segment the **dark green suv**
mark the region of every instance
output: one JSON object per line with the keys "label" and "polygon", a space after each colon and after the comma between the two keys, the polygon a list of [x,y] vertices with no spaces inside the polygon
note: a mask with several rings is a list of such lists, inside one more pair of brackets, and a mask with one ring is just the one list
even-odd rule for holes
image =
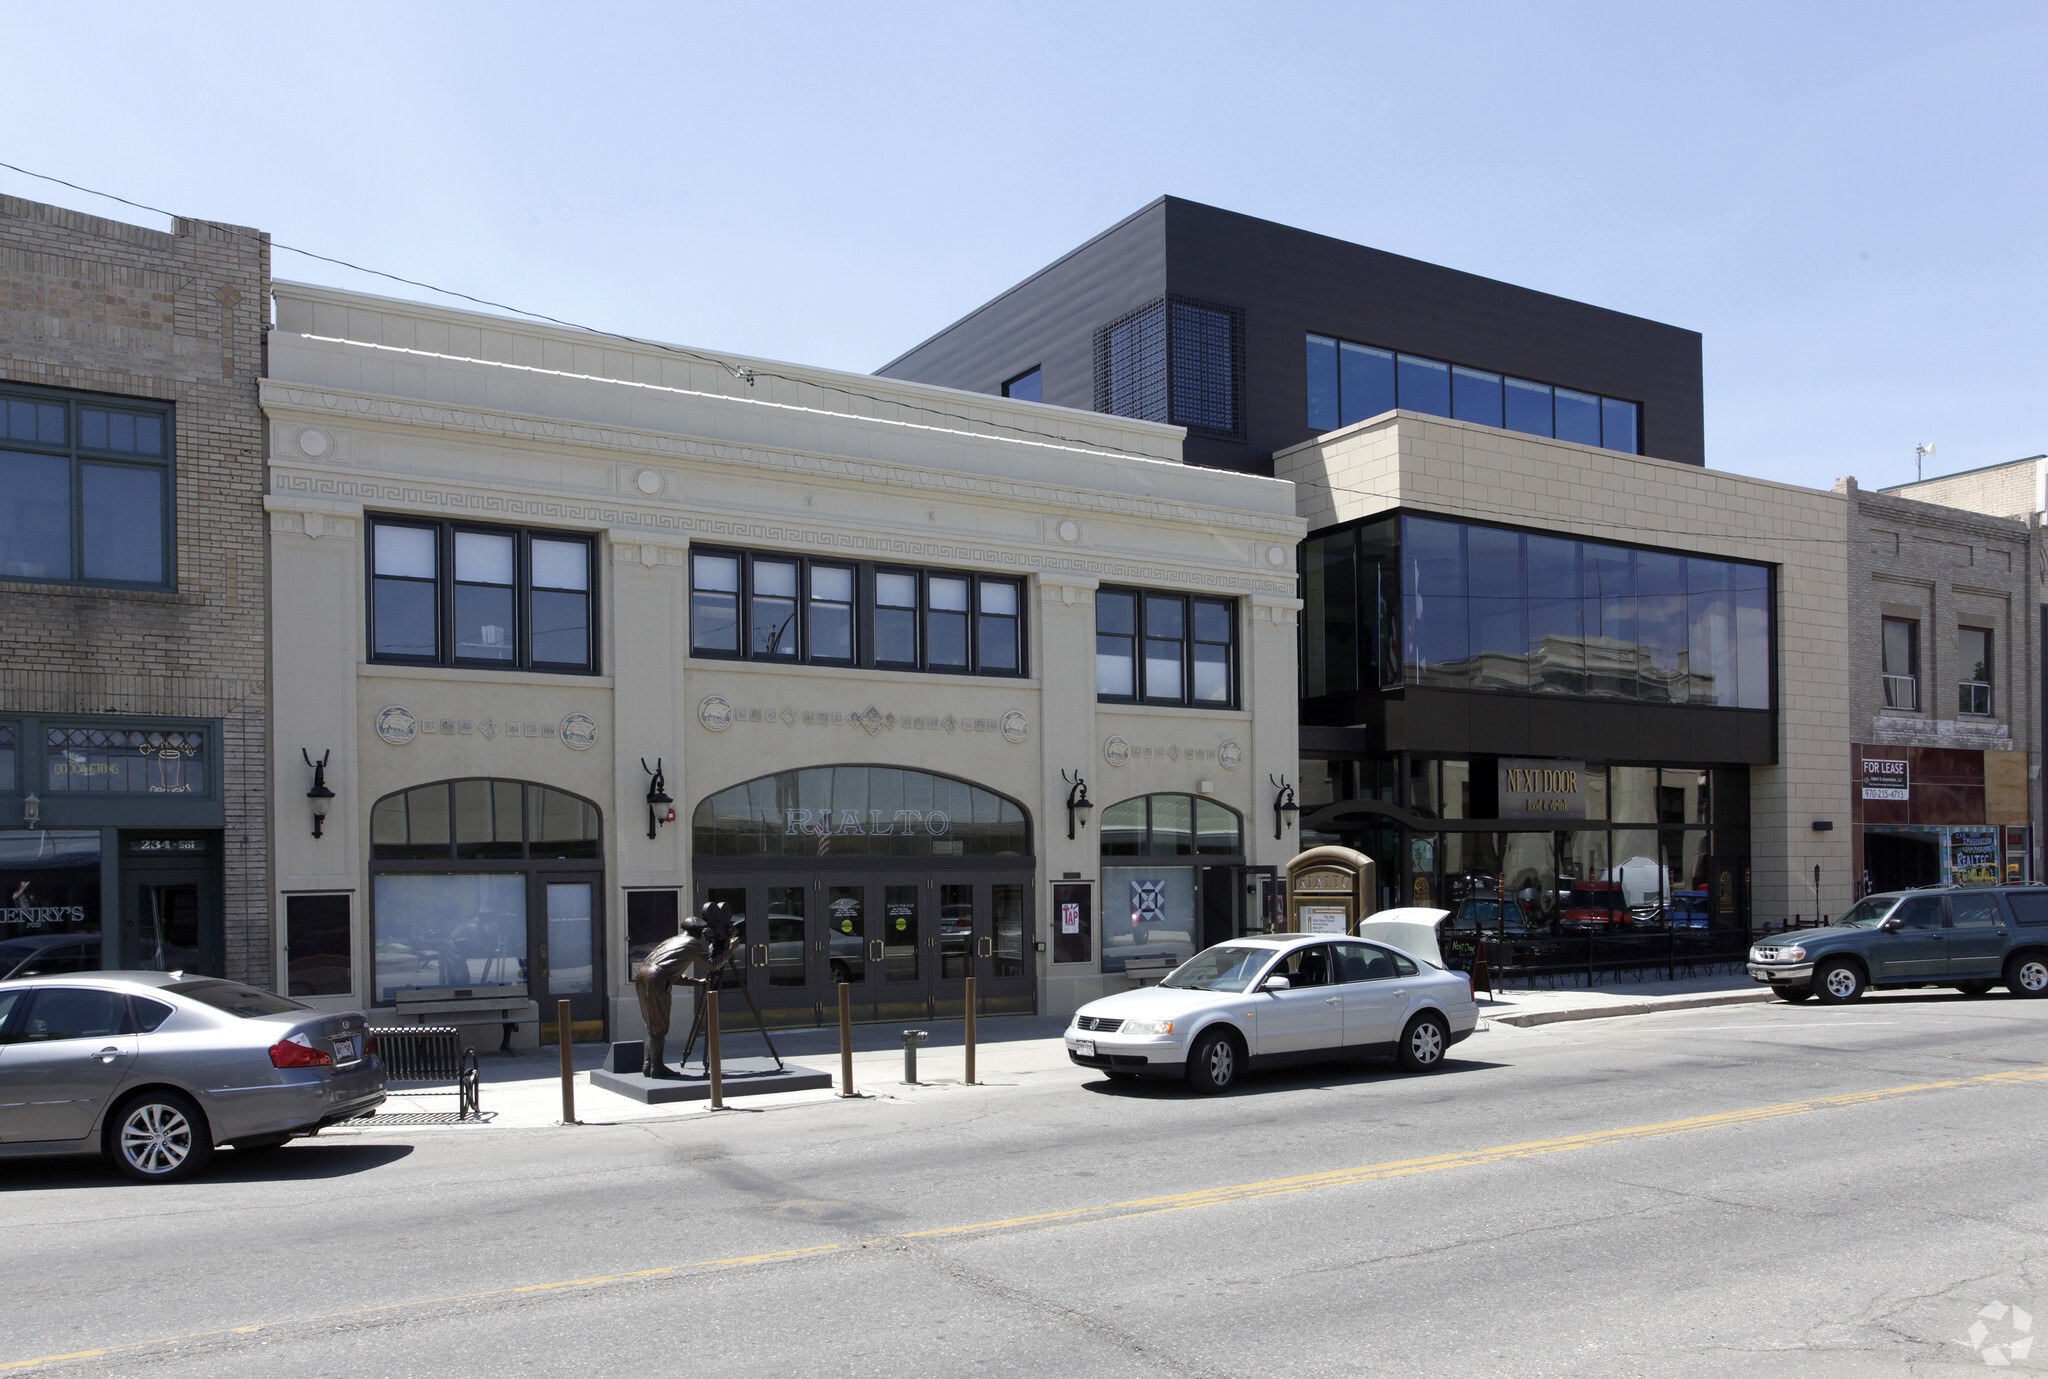
{"label": "dark green suv", "polygon": [[1775,935],[1758,941],[1750,950],[1748,972],[1788,1002],[1816,998],[1830,1005],[1855,1001],[1868,989],[1950,986],[1977,996],[2002,983],[2018,997],[2048,997],[2048,887],[1942,887],[1874,895],[1859,902],[1830,927]]}

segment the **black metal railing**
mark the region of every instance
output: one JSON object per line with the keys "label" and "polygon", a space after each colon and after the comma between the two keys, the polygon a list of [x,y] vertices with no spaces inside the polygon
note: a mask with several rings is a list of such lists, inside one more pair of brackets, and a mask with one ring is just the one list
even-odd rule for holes
{"label": "black metal railing", "polygon": [[1609,982],[1668,980],[1742,970],[1751,945],[1763,937],[1796,926],[1787,924],[1765,929],[1664,929],[1566,932],[1561,934],[1446,931],[1438,944],[1448,965],[1456,970],[1474,972],[1480,943],[1485,943],[1485,971],[1493,987],[1571,984],[1589,986]]}

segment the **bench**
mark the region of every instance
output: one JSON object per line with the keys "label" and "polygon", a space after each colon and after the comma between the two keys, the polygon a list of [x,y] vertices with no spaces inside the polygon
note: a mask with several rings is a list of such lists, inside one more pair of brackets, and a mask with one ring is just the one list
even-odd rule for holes
{"label": "bench", "polygon": [[539,1011],[523,984],[470,988],[404,988],[395,993],[391,1018],[398,1024],[465,1027],[484,1025],[501,1025],[502,1031],[499,1051],[510,1054],[512,1033],[518,1023],[538,1019]]}
{"label": "bench", "polygon": [[1154,985],[1180,964],[1176,960],[1168,957],[1145,957],[1126,960],[1124,974],[1134,985]]}
{"label": "bench", "polygon": [[463,1045],[455,1027],[410,1026],[406,1027],[373,1027],[369,1031],[384,1067],[387,1082],[409,1081],[453,1081],[458,1099],[458,1120],[473,1114],[480,1117],[480,1076],[476,1051]]}

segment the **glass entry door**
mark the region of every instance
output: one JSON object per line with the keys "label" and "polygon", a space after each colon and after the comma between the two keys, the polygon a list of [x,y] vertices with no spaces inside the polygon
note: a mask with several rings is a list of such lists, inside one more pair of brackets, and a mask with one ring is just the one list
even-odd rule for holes
{"label": "glass entry door", "polygon": [[532,874],[529,904],[529,951],[538,957],[532,965],[532,997],[539,1005],[542,1042],[554,1042],[558,1000],[571,1001],[572,1039],[597,1040],[605,1038],[607,1014],[603,976],[601,878],[595,874],[543,872]]}
{"label": "glass entry door", "polygon": [[[811,957],[812,888],[808,882],[784,884],[749,878],[733,878],[725,884],[708,884],[699,891],[700,901],[724,902],[741,926],[727,965],[726,991],[721,1006],[721,1027],[736,1029],[735,1020],[749,1026],[752,1018],[736,988],[744,986],[770,1028],[816,1025],[822,1019]],[[836,1004],[836,992],[827,994]]]}
{"label": "glass entry door", "polygon": [[222,976],[221,923],[217,883],[210,867],[124,867],[122,962],[106,964],[155,971],[183,971],[198,975]]}
{"label": "glass entry door", "polygon": [[821,1003],[826,1020],[836,1018],[838,981],[850,983],[855,1020],[926,1019],[934,956],[929,912],[929,884],[914,876],[821,877],[818,883],[824,911],[823,937],[814,950],[823,987]]}
{"label": "glass entry door", "polygon": [[937,880],[933,884],[938,903],[937,970],[931,993],[933,1018],[961,1018],[965,1009],[965,977],[976,977],[978,1014],[1030,1013],[1035,1007],[1035,931],[1030,900],[1031,886],[1027,879],[962,879],[957,881]]}

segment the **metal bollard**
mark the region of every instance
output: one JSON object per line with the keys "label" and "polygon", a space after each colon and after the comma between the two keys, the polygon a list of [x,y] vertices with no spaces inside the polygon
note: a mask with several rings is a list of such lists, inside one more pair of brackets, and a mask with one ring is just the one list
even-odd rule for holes
{"label": "metal bollard", "polygon": [[718,990],[708,983],[705,989],[707,1050],[706,1063],[709,1086],[709,1109],[724,1109],[722,1093],[722,1066]]}
{"label": "metal bollard", "polygon": [[557,1031],[559,1051],[562,1104],[562,1125],[577,1124],[574,1103],[573,1023],[571,1017],[571,1001],[562,998],[557,1005]]}
{"label": "metal bollard", "polygon": [[852,1032],[850,985],[843,981],[838,984],[838,1006],[841,1053],[841,1086],[838,1096],[845,1098],[855,1097],[851,1044]]}
{"label": "metal bollard", "polygon": [[918,1043],[928,1039],[928,1032],[920,1030],[902,1030],[902,1037],[904,1048],[904,1064],[903,1085],[918,1086],[916,1047]]}
{"label": "metal bollard", "polygon": [[965,1012],[964,1035],[965,1072],[964,1081],[965,1085],[976,1085],[976,978],[970,975],[965,980]]}

